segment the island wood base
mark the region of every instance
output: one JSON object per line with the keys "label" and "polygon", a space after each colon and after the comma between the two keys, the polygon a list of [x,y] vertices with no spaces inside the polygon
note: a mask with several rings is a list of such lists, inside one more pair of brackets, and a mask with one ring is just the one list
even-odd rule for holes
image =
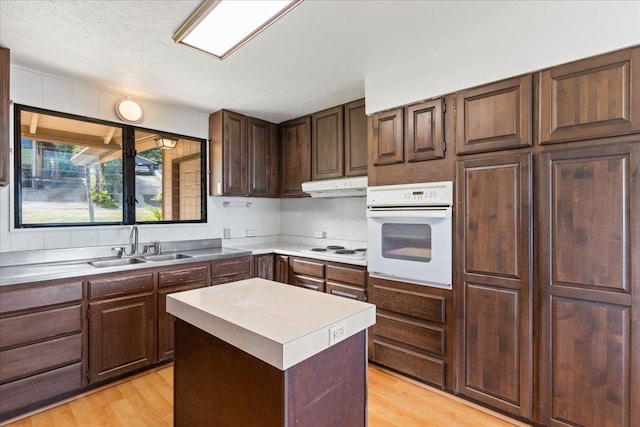
{"label": "island wood base", "polygon": [[318,426],[344,427],[367,426],[367,380],[366,329],[283,371],[177,318],[175,324],[174,405],[174,425],[178,427],[185,426]]}

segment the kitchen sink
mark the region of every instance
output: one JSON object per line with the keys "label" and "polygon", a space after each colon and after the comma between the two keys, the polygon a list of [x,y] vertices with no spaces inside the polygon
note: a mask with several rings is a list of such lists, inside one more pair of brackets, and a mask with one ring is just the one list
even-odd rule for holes
{"label": "kitchen sink", "polygon": [[150,261],[162,261],[182,259],[189,258],[193,258],[193,256],[183,254],[179,253],[171,253],[173,254],[168,254],[152,255],[141,257],[145,260]]}
{"label": "kitchen sink", "polygon": [[105,260],[98,260],[87,263],[93,266],[99,268],[110,267],[128,265],[140,263],[144,263],[146,261],[138,258],[117,258],[119,259]]}

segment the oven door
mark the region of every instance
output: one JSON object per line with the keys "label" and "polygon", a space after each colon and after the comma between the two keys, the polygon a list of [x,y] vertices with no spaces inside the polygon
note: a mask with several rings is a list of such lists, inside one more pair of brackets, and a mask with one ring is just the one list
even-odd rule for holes
{"label": "oven door", "polygon": [[440,209],[410,210],[371,210],[367,211],[368,233],[368,255],[367,266],[370,276],[448,289],[452,289],[452,223],[451,208]]}

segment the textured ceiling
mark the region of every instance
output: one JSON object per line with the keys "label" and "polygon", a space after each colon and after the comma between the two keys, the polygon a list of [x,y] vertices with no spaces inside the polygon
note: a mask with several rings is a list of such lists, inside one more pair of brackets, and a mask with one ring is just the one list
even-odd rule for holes
{"label": "textured ceiling", "polygon": [[[11,62],[16,65],[97,85],[107,89],[208,113],[224,108],[269,120],[277,123],[364,96],[364,77],[388,71],[424,58],[433,58],[433,66],[437,66],[440,53],[459,48],[471,37],[478,38],[499,18],[503,20],[518,10],[511,6],[505,13],[504,2],[445,1],[307,0],[222,62],[172,41],[171,36],[199,5],[201,1],[183,0],[174,1],[158,0],[132,1],[0,0],[0,44],[11,49]],[[530,37],[529,33],[509,36]]]}

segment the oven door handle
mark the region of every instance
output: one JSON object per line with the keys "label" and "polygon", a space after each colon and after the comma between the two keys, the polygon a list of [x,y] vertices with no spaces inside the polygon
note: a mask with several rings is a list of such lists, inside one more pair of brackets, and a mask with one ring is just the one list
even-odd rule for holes
{"label": "oven door handle", "polygon": [[367,210],[367,217],[372,218],[451,218],[452,214],[452,208],[440,208],[438,209],[424,209],[420,210],[416,209],[406,210],[373,210],[371,209]]}

